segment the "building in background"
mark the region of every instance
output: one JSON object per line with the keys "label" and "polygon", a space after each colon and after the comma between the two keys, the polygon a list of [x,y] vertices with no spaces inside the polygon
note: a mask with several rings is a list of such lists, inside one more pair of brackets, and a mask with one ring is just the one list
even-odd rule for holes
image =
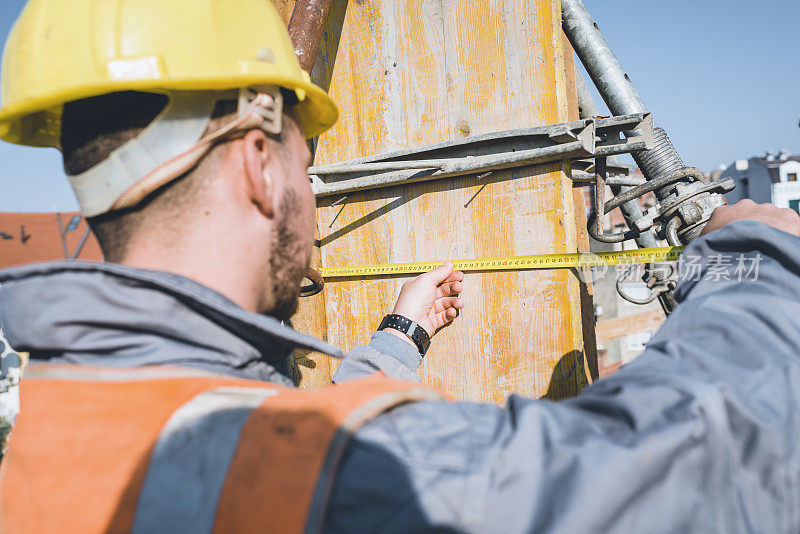
{"label": "building in background", "polygon": [[0,269],[30,263],[70,259],[93,261],[101,261],[102,256],[98,243],[90,231],[87,223],[80,213],[0,213]]}
{"label": "building in background", "polygon": [[762,157],[752,157],[748,159],[738,159],[723,170],[715,171],[714,176],[733,178],[736,183],[736,188],[725,195],[729,203],[734,203],[747,198],[759,203],[771,203],[778,207],[785,208],[790,208],[800,212],[800,156],[793,156],[785,149],[779,151],[777,155],[771,151]]}

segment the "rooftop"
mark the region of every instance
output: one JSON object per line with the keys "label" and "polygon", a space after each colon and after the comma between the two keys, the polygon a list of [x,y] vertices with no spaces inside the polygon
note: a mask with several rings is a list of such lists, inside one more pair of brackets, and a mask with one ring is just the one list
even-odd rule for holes
{"label": "rooftop", "polygon": [[85,219],[77,212],[71,213],[0,213],[0,268],[4,268],[36,262],[62,260],[72,258],[90,261],[100,261],[102,256],[98,243],[89,229]]}

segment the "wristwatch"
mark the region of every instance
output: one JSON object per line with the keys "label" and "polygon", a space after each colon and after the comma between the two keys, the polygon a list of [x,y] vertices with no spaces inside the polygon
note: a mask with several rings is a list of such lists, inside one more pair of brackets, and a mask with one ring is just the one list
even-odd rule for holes
{"label": "wristwatch", "polygon": [[410,319],[398,314],[388,314],[382,321],[378,329],[379,331],[387,328],[391,328],[399,331],[405,334],[412,340],[419,350],[420,355],[424,357],[430,345],[430,338],[427,332],[417,323]]}

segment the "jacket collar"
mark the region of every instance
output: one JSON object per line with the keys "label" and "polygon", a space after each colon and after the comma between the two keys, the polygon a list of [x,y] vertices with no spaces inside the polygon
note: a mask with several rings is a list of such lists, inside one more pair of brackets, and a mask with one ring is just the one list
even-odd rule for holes
{"label": "jacket collar", "polygon": [[341,351],[333,346],[296,331],[273,318],[247,312],[222,295],[185,277],[165,272],[142,270],[114,264],[70,261],[29,265],[0,271],[0,323],[8,340],[17,350],[30,352],[33,359],[89,365],[132,367],[163,364],[191,366],[247,378],[282,383],[291,383],[289,357],[293,349],[302,348],[342,357]]}

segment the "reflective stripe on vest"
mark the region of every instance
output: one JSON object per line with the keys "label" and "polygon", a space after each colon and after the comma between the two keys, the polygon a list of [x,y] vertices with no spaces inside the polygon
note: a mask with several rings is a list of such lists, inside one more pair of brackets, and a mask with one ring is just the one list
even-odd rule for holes
{"label": "reflective stripe on vest", "polygon": [[132,531],[134,534],[188,532],[211,532],[214,524],[218,500],[243,427],[251,412],[267,398],[278,393],[278,389],[228,388],[201,393],[174,413],[161,433],[152,455],[147,474],[139,499]]}
{"label": "reflective stripe on vest", "polygon": [[0,467],[0,532],[97,532],[120,531],[153,532],[319,532],[337,468],[352,433],[375,416],[400,403],[443,398],[432,389],[376,376],[316,391],[302,391],[261,382],[214,376],[193,370],[159,367],[144,369],[96,369],[73,366],[35,365],[22,383],[22,411],[7,454]]}

